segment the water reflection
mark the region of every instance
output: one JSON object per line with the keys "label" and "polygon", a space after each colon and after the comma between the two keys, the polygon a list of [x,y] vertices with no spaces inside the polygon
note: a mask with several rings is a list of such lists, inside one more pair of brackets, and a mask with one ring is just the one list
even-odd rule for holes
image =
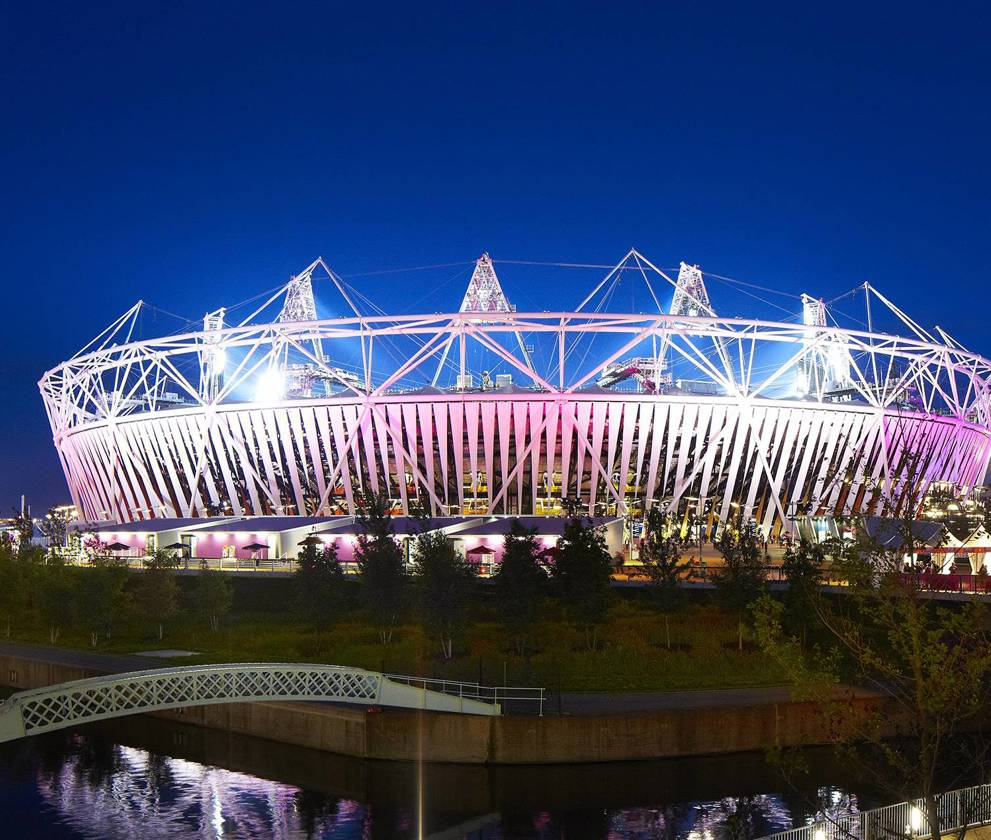
{"label": "water reflection", "polygon": [[[130,719],[5,745],[0,750],[0,813],[20,815],[2,836],[114,838],[387,838],[416,836],[416,769],[410,764],[366,762],[150,719]],[[667,840],[747,840],[828,814],[849,813],[877,803],[863,803],[827,758],[815,762],[817,769],[806,790],[792,789],[757,755],[705,759],[566,767],[489,768],[430,765],[424,771],[424,827],[426,836],[488,838],[663,838]]]}

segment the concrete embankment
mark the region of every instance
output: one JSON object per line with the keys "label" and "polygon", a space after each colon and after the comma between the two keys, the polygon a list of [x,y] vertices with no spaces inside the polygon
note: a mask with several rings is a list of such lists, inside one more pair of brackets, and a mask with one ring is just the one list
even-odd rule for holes
{"label": "concrete embankment", "polygon": [[[761,750],[773,745],[792,746],[827,743],[829,734],[815,704],[785,700],[780,690],[746,692],[747,701],[734,705],[717,692],[698,692],[698,706],[690,705],[682,692],[676,705],[657,709],[566,715],[488,717],[412,711],[351,708],[313,703],[233,703],[153,713],[157,716],[186,723],[359,758],[481,764],[564,764],[710,755]],[[149,667],[148,661],[133,657],[108,657],[82,652],[13,644],[0,644],[0,683],[22,690],[109,673]],[[881,702],[877,697],[855,696],[848,699],[855,712],[865,714]]]}

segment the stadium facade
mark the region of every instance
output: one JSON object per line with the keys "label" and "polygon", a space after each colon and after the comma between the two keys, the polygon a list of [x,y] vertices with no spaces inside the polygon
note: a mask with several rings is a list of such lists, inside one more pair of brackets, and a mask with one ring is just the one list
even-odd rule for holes
{"label": "stadium facade", "polygon": [[[970,487],[983,480],[991,455],[990,362],[962,347],[943,331],[924,329],[870,285],[863,286],[868,324],[882,312],[904,328],[903,335],[837,326],[824,302],[804,295],[794,322],[719,317],[711,305],[703,272],[683,262],[675,277],[633,250],[571,311],[520,313],[510,306],[488,255],[476,261],[460,310],[444,314],[367,314],[354,305],[357,293],[319,258],[252,314],[232,325],[225,309],[210,313],[196,329],[150,339],[133,338],[142,303],[127,312],[78,354],[45,374],[39,384],[73,500],[88,522],[124,522],[163,517],[352,514],[368,491],[389,496],[398,515],[419,503],[434,515],[556,515],[575,510],[601,516],[636,516],[655,504],[708,524],[755,521],[769,536],[791,527],[796,514],[902,513],[934,480]],[[634,276],[649,290],[654,312],[610,312],[602,303],[616,283]],[[317,316],[313,290],[317,282],[340,294],[354,314],[324,320]]]}

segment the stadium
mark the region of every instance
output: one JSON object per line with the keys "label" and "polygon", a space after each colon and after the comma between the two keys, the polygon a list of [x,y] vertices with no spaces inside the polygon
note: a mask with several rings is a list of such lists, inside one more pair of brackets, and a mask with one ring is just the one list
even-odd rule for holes
{"label": "stadium", "polygon": [[[518,312],[487,254],[474,261],[460,307],[455,297],[443,313],[398,314],[374,308],[320,258],[239,318],[220,308],[188,328],[139,338],[143,302],[136,304],[76,355],[43,375],[39,385],[73,501],[86,522],[120,524],[162,519],[354,516],[364,493],[385,494],[399,516],[419,505],[437,517],[559,516],[570,511],[634,521],[654,505],[708,527],[752,521],[770,538],[793,529],[797,515],[896,514],[915,504],[933,481],[969,488],[983,480],[991,454],[990,362],[959,345],[944,329],[922,327],[869,283],[855,288],[859,318],[842,326],[828,302],[802,294],[788,318],[723,317],[698,266],[661,269],[633,249],[565,310]],[[635,283],[647,305],[640,311],[621,311],[617,286]],[[321,319],[316,298],[332,293],[346,312]]]}

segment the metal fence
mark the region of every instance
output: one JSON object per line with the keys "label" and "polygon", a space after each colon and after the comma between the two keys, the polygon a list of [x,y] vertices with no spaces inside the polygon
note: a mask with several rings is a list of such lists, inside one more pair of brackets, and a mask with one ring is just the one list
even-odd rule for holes
{"label": "metal fence", "polygon": [[384,674],[391,680],[409,685],[458,697],[493,704],[499,704],[504,712],[535,712],[542,717],[545,699],[545,689],[536,687],[502,686],[488,686],[473,682],[464,682],[440,679],[415,677],[404,675]]}
{"label": "metal fence", "polygon": [[[898,838],[924,838],[930,836],[930,829],[925,814],[924,801],[920,799],[820,821],[767,836],[760,840],[894,840]],[[991,823],[991,783],[938,794],[936,798],[940,832],[944,833]]]}

